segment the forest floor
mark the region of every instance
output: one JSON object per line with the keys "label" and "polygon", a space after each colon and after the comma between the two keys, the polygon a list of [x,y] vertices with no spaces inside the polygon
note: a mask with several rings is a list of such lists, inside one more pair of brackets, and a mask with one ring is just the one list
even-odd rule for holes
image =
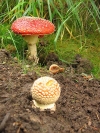
{"label": "forest floor", "polygon": [[[4,50],[0,50],[0,133],[99,133],[100,131],[100,82],[98,79],[94,79],[90,74],[86,75],[85,73],[92,67],[88,61],[77,56],[72,66],[68,66],[62,63],[62,65],[58,60],[58,63],[56,59],[56,63],[60,65],[66,69],[63,73],[59,73],[54,75],[49,73],[49,71],[45,71],[41,69],[40,74],[39,76],[37,73],[34,69],[24,74],[20,64],[15,60],[14,60],[8,52]],[[41,111],[38,109],[32,108],[32,99],[30,91],[30,89],[33,83],[36,79],[40,77],[40,76],[45,75],[55,78],[58,81],[61,87],[61,94],[56,104],[56,111],[54,112],[49,111],[51,110]],[[47,70],[50,64],[50,63],[47,62]]]}

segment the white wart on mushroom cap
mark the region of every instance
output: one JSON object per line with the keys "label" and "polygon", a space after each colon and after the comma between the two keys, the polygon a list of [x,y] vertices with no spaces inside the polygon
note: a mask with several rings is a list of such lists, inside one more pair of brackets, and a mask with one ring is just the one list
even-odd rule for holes
{"label": "white wart on mushroom cap", "polygon": [[36,80],[33,85],[31,89],[32,96],[35,101],[36,104],[37,102],[36,106],[38,103],[38,108],[39,106],[41,110],[42,107],[42,109],[46,109],[51,108],[51,104],[52,105],[54,106],[56,101],[57,101],[60,95],[61,89],[59,83],[54,79],[50,77],[44,76],[46,77],[42,77]]}
{"label": "white wart on mushroom cap", "polygon": [[19,18],[15,20],[12,24],[11,29],[14,33],[19,34],[23,36],[26,42],[28,42],[29,52],[30,50],[30,55],[34,57],[35,58],[37,58],[37,51],[36,44],[38,40],[39,35],[40,36],[43,36],[48,34],[52,34],[55,30],[55,27],[53,23],[48,20],[36,17],[33,17],[26,16]]}

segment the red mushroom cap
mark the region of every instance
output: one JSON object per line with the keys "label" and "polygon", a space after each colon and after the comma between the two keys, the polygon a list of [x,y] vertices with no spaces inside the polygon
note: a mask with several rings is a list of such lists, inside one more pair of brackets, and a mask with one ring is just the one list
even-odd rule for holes
{"label": "red mushroom cap", "polygon": [[40,36],[53,33],[55,31],[55,27],[53,23],[45,19],[40,18],[36,17],[31,17],[25,16],[20,18],[19,18],[13,22],[11,28],[14,33],[24,35],[42,35]]}

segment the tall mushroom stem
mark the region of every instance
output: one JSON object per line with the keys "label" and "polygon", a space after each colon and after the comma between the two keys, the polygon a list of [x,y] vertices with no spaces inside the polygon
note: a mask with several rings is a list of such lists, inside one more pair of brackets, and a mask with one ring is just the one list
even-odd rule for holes
{"label": "tall mushroom stem", "polygon": [[28,43],[28,47],[29,57],[27,57],[31,60],[33,60],[34,58],[36,65],[38,63],[39,59],[37,56],[37,48],[36,44],[38,41],[38,36],[36,35],[27,35],[25,36],[24,37],[25,41]]}

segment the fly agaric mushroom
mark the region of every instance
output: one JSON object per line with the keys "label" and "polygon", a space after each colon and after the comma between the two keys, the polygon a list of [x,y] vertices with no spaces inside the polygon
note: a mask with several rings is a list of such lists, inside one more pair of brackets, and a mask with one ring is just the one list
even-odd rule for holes
{"label": "fly agaric mushroom", "polygon": [[48,34],[52,34],[55,30],[55,27],[53,23],[48,20],[36,17],[24,16],[25,17],[21,17],[16,20],[12,23],[11,29],[14,33],[22,35],[27,43],[28,43],[28,47],[29,55],[30,53],[29,59],[32,59],[30,60],[34,59],[36,64],[37,64],[39,59],[38,60],[37,53],[37,49],[36,44],[38,41],[38,37],[41,37]]}
{"label": "fly agaric mushroom", "polygon": [[56,74],[62,72],[64,72],[64,68],[61,67],[55,64],[53,64],[49,67],[49,70],[52,74]]}
{"label": "fly agaric mushroom", "polygon": [[60,96],[61,89],[59,84],[55,79],[50,77],[44,76],[45,77],[38,78],[34,83],[31,89],[32,97],[34,99],[33,102],[33,107],[36,106],[34,107],[40,108],[40,110],[44,111],[45,109],[49,109],[53,111],[57,110],[56,109],[56,107],[55,103],[58,99]]}

